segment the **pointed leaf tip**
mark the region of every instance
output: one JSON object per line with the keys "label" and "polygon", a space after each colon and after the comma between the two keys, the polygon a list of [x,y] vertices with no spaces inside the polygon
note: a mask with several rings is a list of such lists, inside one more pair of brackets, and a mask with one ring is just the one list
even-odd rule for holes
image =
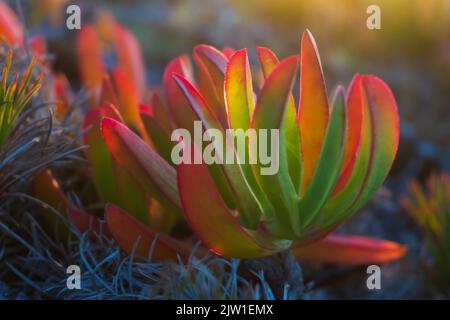
{"label": "pointed leaf tip", "polygon": [[331,235],[323,239],[310,245],[303,246],[299,245],[294,245],[292,251],[295,257],[299,260],[305,262],[337,263],[347,265],[357,265],[380,264],[387,263],[398,259],[404,256],[407,250],[406,246],[391,241],[374,239],[366,237],[345,235]]}
{"label": "pointed leaf tip", "polygon": [[224,87],[225,93],[225,101],[229,124],[230,127],[236,129],[248,129],[250,125],[250,121],[254,108],[254,95],[252,83],[252,78],[246,49],[242,49],[235,52],[230,59],[226,70]]}
{"label": "pointed leaf tip", "polygon": [[180,207],[178,194],[175,169],[169,164],[151,147],[147,144],[138,136],[123,124],[111,118],[106,117],[102,121],[102,133],[108,148],[117,162],[128,171],[133,178],[142,186],[146,192],[155,197],[161,202],[171,206]]}
{"label": "pointed leaf tip", "polygon": [[307,29],[303,34],[301,42],[300,85],[300,96],[298,116],[300,130],[303,161],[304,166],[301,187],[301,194],[304,194],[312,179],[320,154],[328,123],[329,115],[329,107],[327,93],[324,80],[323,72],[316,43],[311,33]]}

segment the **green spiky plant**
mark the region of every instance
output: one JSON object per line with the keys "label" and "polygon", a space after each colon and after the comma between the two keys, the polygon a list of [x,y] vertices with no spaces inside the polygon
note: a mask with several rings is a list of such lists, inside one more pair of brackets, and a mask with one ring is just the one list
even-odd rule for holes
{"label": "green spiky plant", "polygon": [[[3,58],[1,73],[2,75],[0,87],[0,195],[4,195],[11,187],[16,187],[18,182],[26,182],[28,178],[44,167],[69,157],[78,150],[73,139],[69,137],[69,133],[72,129],[62,127],[54,123],[51,109],[52,104],[44,103],[39,95],[42,84],[42,74],[35,71],[35,59],[20,52],[9,51]],[[14,55],[20,63],[14,63]],[[37,99],[33,103],[33,98]]]}
{"label": "green spiky plant", "polygon": [[41,87],[41,78],[33,79],[32,76],[35,63],[33,59],[21,77],[17,75],[12,79],[10,79],[10,74],[12,62],[13,52],[9,51],[4,65],[1,79],[0,92],[0,148],[4,146],[13,129],[14,129],[20,116],[30,101],[33,96]]}
{"label": "green spiky plant", "polygon": [[425,188],[421,186],[419,182],[415,180],[410,182],[408,194],[402,197],[401,202],[403,206],[423,229],[425,233],[428,245],[434,261],[437,270],[449,286],[450,284],[450,174],[446,172],[431,174],[428,179]]}

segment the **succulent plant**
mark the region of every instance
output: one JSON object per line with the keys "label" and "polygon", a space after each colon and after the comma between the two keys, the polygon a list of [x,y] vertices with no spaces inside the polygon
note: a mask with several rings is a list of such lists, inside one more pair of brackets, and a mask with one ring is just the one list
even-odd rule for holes
{"label": "succulent plant", "polygon": [[[219,255],[244,258],[265,256],[290,248],[299,259],[305,260],[354,263],[386,262],[403,256],[405,247],[388,241],[346,236],[326,236],[364,204],[383,182],[395,156],[398,140],[398,117],[394,98],[387,85],[378,78],[368,75],[356,75],[346,92],[341,86],[335,92],[330,107],[315,42],[309,32],[304,33],[301,46],[301,56],[293,56],[280,61],[268,48],[258,48],[261,71],[260,87],[255,90],[246,50],[225,48],[221,51],[204,44],[194,49],[195,73],[188,56],[183,55],[171,61],[165,70],[162,94],[153,94],[150,104],[142,104],[146,99],[145,69],[138,42],[131,33],[105,12],[100,13],[95,24],[85,25],[78,34],[77,51],[82,83],[90,93],[89,108],[82,126],[85,131],[86,156],[100,203],[105,204],[105,222],[75,207],[65,196],[50,170],[43,171],[33,180],[34,192],[37,197],[63,212],[67,211],[69,219],[82,231],[92,228],[113,237],[126,252],[145,257],[151,252],[156,260],[176,260],[178,255],[190,257],[194,239],[175,239],[174,226],[188,224],[203,244]],[[170,137],[174,129],[185,128],[191,131],[195,120],[200,120],[205,129],[279,129],[282,133],[279,173],[271,176],[260,175],[261,164],[204,165],[174,164],[170,157],[175,143]],[[56,75],[52,94],[62,102],[57,111],[63,115],[72,98],[67,94],[68,82]],[[292,90],[297,77],[300,62],[300,100],[297,112]],[[105,63],[110,54],[115,55],[114,64]],[[49,223],[52,215],[47,211],[43,214]],[[202,246],[197,252],[205,253]]]}
{"label": "succulent plant", "polygon": [[[371,75],[355,75],[347,91],[338,86],[329,104],[318,52],[312,35],[306,31],[301,42],[301,55],[288,57],[280,62],[273,52],[266,48],[257,48],[263,79],[260,89],[255,91],[246,49],[236,51],[226,50],[226,54],[210,46],[200,45],[195,48],[194,57],[197,67],[197,77],[193,78],[193,71],[187,56],[183,55],[169,63],[163,79],[164,97],[154,96],[151,106],[141,107],[141,117],[151,142],[142,139],[119,120],[106,116],[102,121],[102,131],[105,142],[114,158],[163,208],[182,208],[184,215],[195,234],[206,246],[219,255],[242,258],[267,256],[292,247],[300,256],[301,248],[326,236],[365,204],[384,181],[395,157],[398,143],[399,122],[395,100],[389,87],[380,79]],[[272,175],[260,175],[261,163],[212,165],[183,163],[176,166],[170,162],[168,151],[174,146],[169,136],[174,128],[184,128],[192,132],[195,120],[201,121],[204,129],[273,129],[281,130],[279,173]],[[137,235],[147,238],[154,237],[154,231],[128,221],[125,212],[111,206],[106,215],[109,228],[116,240],[129,250]],[[297,113],[292,90],[297,77],[300,63],[300,99]],[[403,255],[404,246],[384,246],[396,257]],[[176,252],[178,243],[165,239],[166,247]],[[362,242],[354,238],[354,246]]]}
{"label": "succulent plant", "polygon": [[425,190],[418,181],[411,181],[409,188],[409,194],[402,197],[401,202],[403,206],[411,215],[417,223],[424,229],[433,258],[437,269],[445,280],[450,284],[450,177],[449,173],[444,172],[439,174],[435,173],[430,175],[427,181],[427,185]]}
{"label": "succulent plant", "polygon": [[[133,81],[134,85],[132,89],[137,96],[141,99],[145,93],[146,83],[145,67],[139,44],[135,37],[127,28],[115,21],[113,17],[105,11],[100,11],[94,24],[86,25],[81,29],[77,37],[77,53],[81,79],[83,84],[90,94],[90,102],[92,107],[98,107],[99,89],[100,89],[106,73],[112,66],[106,63],[107,60],[115,60],[114,67],[121,70],[129,78]],[[105,59],[105,56],[113,56],[113,59]]]}

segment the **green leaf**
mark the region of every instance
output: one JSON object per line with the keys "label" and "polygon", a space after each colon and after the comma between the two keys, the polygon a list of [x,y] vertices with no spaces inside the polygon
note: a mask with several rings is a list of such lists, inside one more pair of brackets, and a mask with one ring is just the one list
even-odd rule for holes
{"label": "green leaf", "polygon": [[[235,156],[235,151],[228,144],[224,143],[221,151],[218,146],[216,157],[218,157],[220,164],[217,166],[222,170],[227,182],[227,186],[231,191],[236,203],[241,221],[245,226],[254,229],[262,213],[261,203],[259,203],[245,178],[241,167],[235,160],[234,164],[225,164],[225,154],[229,152]],[[216,129],[221,131],[224,138],[226,136],[220,123],[208,107],[205,101],[198,91],[183,77],[175,74],[174,77],[189,103],[197,118],[197,121],[201,121],[204,129]],[[217,143],[216,141],[211,143]]]}
{"label": "green leaf", "polygon": [[330,119],[317,166],[310,184],[299,204],[299,209],[298,214],[300,218],[300,225],[296,225],[296,231],[300,236],[304,229],[311,223],[325,203],[330,195],[337,181],[343,162],[345,152],[346,142],[345,136],[346,126],[345,99],[344,90],[342,87],[338,87],[335,93],[333,107]]}
{"label": "green leaf", "polygon": [[[271,231],[278,236],[283,237],[293,237],[292,223],[297,211],[297,203],[298,201],[297,192],[290,178],[287,164],[286,151],[284,143],[284,131],[283,123],[292,88],[298,69],[298,56],[293,56],[286,59],[279,63],[266,80],[262,89],[258,97],[258,101],[253,116],[251,127],[257,131],[260,136],[262,128],[268,130],[266,140],[262,140],[258,137],[258,146],[254,145],[250,141],[250,151],[252,154],[252,147],[257,147],[258,151],[254,149],[254,153],[258,152],[262,144],[266,144],[269,153],[278,157],[277,161],[279,166],[278,171],[274,174],[262,174],[263,167],[259,157],[256,164],[252,164],[253,171],[263,190],[270,200],[275,209],[275,217],[269,217],[267,224]],[[279,134],[279,141],[274,141],[279,145],[279,149],[271,150],[272,144],[272,129],[282,130]]]}
{"label": "green leaf", "polygon": [[[297,114],[294,97],[291,93],[286,111],[285,120],[285,138],[286,152],[290,176],[295,188],[299,193],[300,189],[301,175],[302,170],[301,165],[301,156],[300,133],[297,118]],[[273,70],[279,63],[279,61],[275,54],[269,49],[262,47],[258,47],[258,55],[261,66],[264,79],[268,77]]]}
{"label": "green leaf", "polygon": [[131,176],[144,188],[144,190],[163,204],[170,206],[180,207],[177,187],[176,182],[176,174],[175,169],[164,160],[157,152],[123,124],[111,118],[105,117],[102,122],[102,131],[104,139],[111,153],[117,162],[128,171]]}
{"label": "green leaf", "polygon": [[290,241],[271,241],[266,235],[262,236],[256,232],[245,229],[240,224],[235,212],[229,210],[218,192],[205,164],[180,164],[178,167],[178,182],[182,204],[187,219],[195,233],[202,241],[206,245],[217,254],[223,256],[237,258],[245,258],[266,256],[285,249],[290,245]]}

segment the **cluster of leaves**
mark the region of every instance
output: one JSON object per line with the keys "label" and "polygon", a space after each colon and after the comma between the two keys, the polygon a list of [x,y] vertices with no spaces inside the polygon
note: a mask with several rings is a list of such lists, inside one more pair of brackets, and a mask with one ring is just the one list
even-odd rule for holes
{"label": "cluster of leaves", "polygon": [[[290,249],[299,260],[359,264],[388,262],[404,255],[406,247],[389,241],[352,236],[327,236],[366,203],[382,184],[387,175],[397,150],[399,130],[396,102],[388,86],[380,79],[371,75],[356,75],[347,90],[338,86],[329,102],[316,42],[307,30],[301,39],[301,53],[281,60],[268,48],[258,48],[261,77],[253,77],[246,49],[238,50],[227,48],[220,50],[204,44],[194,48],[195,69],[187,55],[182,55],[172,60],[166,68],[161,88],[146,88],[145,69],[139,45],[132,33],[109,16],[101,15],[95,24],[85,25],[79,33],[76,46],[82,82],[90,94],[89,105],[82,127],[91,177],[100,202],[104,207],[104,218],[87,212],[79,202],[69,200],[50,169],[42,171],[33,181],[34,195],[49,206],[40,211],[40,220],[45,227],[56,226],[56,238],[65,242],[70,241],[71,226],[56,220],[51,211],[58,208],[82,233],[91,229],[113,239],[127,254],[147,258],[150,252],[154,261],[189,261],[197,238],[202,244],[194,253],[199,260],[211,251],[218,255],[233,258],[251,258],[267,256]],[[223,133],[227,129],[280,129],[280,172],[271,176],[260,175],[261,163],[207,164],[173,164],[169,156],[172,149],[171,133],[176,128],[183,128],[193,133],[193,121],[200,121],[204,129],[215,129]],[[64,102],[57,115],[63,117],[72,98],[65,77],[56,77],[52,95]],[[226,144],[218,158],[229,152],[237,159],[243,156]],[[296,104],[293,89],[299,78],[300,99]],[[193,153],[204,146],[191,144]],[[246,142],[247,155],[252,152],[250,143]],[[115,59],[104,59],[111,54]]]}
{"label": "cluster of leaves", "polygon": [[447,283],[450,283],[450,175],[446,172],[438,174],[433,174],[428,178],[426,188],[423,188],[418,181],[411,181],[409,188],[409,194],[402,198],[402,204],[415,220],[425,231],[431,253],[432,253],[436,267]]}
{"label": "cluster of leaves", "polygon": [[[78,150],[72,137],[70,137],[71,129],[62,127],[54,123],[52,113],[46,110],[49,104],[41,102],[42,96],[38,97],[42,82],[42,78],[34,72],[34,61],[27,65],[22,72],[18,71],[15,77],[10,77],[11,68],[20,71],[22,62],[13,63],[13,54],[10,50],[3,62],[3,73],[1,81],[0,98],[0,196],[7,197],[9,192],[16,191],[21,182],[25,182],[41,169],[50,165],[70,160],[73,154]],[[5,198],[2,204],[6,205]],[[31,98],[36,99],[34,103]]]}
{"label": "cluster of leaves", "polygon": [[[354,263],[385,262],[403,256],[405,247],[391,242],[355,237],[332,236],[320,242],[320,246],[309,250],[307,244],[316,243],[359,209],[382,184],[395,157],[398,141],[398,116],[395,101],[387,85],[372,75],[356,75],[347,92],[341,87],[337,88],[330,107],[314,38],[308,31],[303,36],[300,56],[292,56],[280,62],[274,53],[266,48],[258,48],[262,76],[255,91],[246,50],[226,48],[222,51],[207,45],[199,45],[194,50],[195,70],[186,54],[176,58],[168,64],[163,79],[163,88],[152,92],[150,100],[142,75],[143,62],[138,43],[132,34],[109,16],[102,15],[95,24],[83,26],[77,40],[77,50],[83,83],[91,91],[90,108],[84,120],[86,151],[95,187],[102,203],[106,204],[104,222],[77,208],[68,208],[69,216],[80,229],[90,224],[105,227],[126,253],[134,251],[145,258],[152,247],[158,259],[175,260],[179,254],[186,259],[194,243],[193,239],[180,241],[177,227],[188,225],[207,248],[220,255],[243,258],[267,256],[292,247],[299,259]],[[182,127],[192,133],[194,120],[202,121],[204,129],[280,129],[283,135],[280,156],[280,172],[272,177],[258,174],[261,164],[187,165],[174,166],[169,156],[174,144],[170,137],[173,129]],[[49,187],[40,197],[60,206],[68,203],[61,192]],[[292,91],[300,63],[300,99],[297,113]],[[38,185],[57,186],[50,171]],[[105,54],[116,56],[113,66],[106,63]],[[62,195],[56,199],[49,195]]]}
{"label": "cluster of leaves", "polygon": [[[5,2],[0,1],[0,64],[1,68],[0,91],[0,194],[3,207],[7,206],[6,198],[9,192],[17,191],[20,182],[24,182],[42,168],[58,162],[65,162],[76,150],[74,141],[70,136],[72,129],[63,127],[54,121],[51,111],[52,104],[43,102],[48,99],[52,99],[56,94],[57,85],[52,83],[53,76],[48,68],[44,55],[45,44],[42,37],[36,36],[31,39],[26,39],[21,23],[14,13]],[[44,74],[47,81],[43,81]]]}
{"label": "cluster of leaves", "polygon": [[6,141],[10,135],[24,109],[29,103],[32,97],[40,88],[42,79],[38,79],[30,84],[33,72],[34,62],[33,60],[20,79],[17,75],[13,81],[8,82],[8,78],[12,62],[12,50],[7,55],[1,79],[0,94],[0,148],[3,147]]}

